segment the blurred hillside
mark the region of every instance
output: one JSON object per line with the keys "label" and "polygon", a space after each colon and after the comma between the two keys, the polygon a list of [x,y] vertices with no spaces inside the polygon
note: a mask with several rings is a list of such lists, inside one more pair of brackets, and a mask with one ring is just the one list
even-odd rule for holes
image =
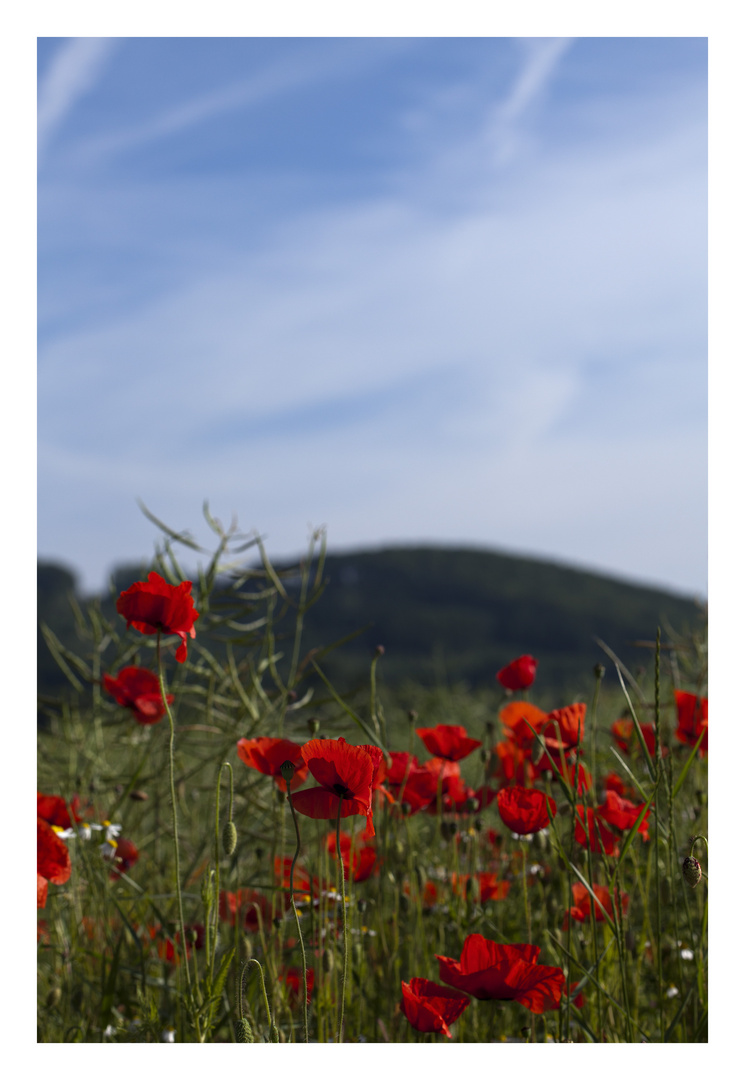
{"label": "blurred hillside", "polygon": [[[328,556],[324,567],[325,593],[306,615],[302,652],[322,647],[360,630],[358,636],[324,657],[323,668],[342,694],[367,680],[371,655],[377,645],[385,646],[385,656],[379,667],[379,679],[393,691],[410,681],[423,686],[464,684],[472,688],[494,686],[495,671],[516,656],[529,652],[540,660],[536,688],[542,696],[580,696],[588,692],[595,663],[609,661],[594,639],[603,639],[631,669],[651,664],[651,651],[633,643],[653,640],[658,626],[680,632],[704,626],[706,611],[690,598],[547,562],[479,550],[425,547],[395,547],[387,549]],[[80,650],[70,598],[81,602],[73,572],[52,562],[38,564],[38,615],[72,651]],[[69,685],[39,633],[38,675],[40,692],[52,695]],[[115,619],[114,596],[145,573],[145,565],[117,570],[112,593],[101,598],[102,611]],[[293,578],[285,580],[291,592]]]}

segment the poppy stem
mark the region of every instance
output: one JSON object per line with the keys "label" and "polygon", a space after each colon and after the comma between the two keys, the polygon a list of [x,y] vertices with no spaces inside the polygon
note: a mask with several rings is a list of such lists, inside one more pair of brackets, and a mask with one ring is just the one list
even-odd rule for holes
{"label": "poppy stem", "polygon": [[344,958],[339,1019],[338,1042],[343,1042],[343,1032],[344,1010],[348,964],[348,936],[344,871],[341,849],[340,836],[340,825],[342,806],[342,799],[340,796],[336,824],[336,845],[338,869],[341,880],[342,910],[343,918]]}
{"label": "poppy stem", "polygon": [[175,881],[178,904],[178,909],[180,929],[180,945],[187,984],[190,995],[192,990],[191,977],[187,956],[181,885],[177,811],[175,783],[174,748],[175,732],[173,718],[167,698],[161,656],[161,635],[160,630],[157,635],[156,650],[159,681],[162,699],[168,717],[170,730],[169,749],[169,768],[170,790],[172,810],[172,823],[175,869]]}
{"label": "poppy stem", "polygon": [[[290,791],[291,777],[289,772],[284,772],[287,794],[287,800],[289,804],[296,835],[296,849],[292,860],[290,872],[290,900],[295,919],[301,951],[303,972],[303,1002],[304,1042],[309,1043],[308,1018],[308,995],[307,964],[306,955],[299,917],[294,896],[294,874],[296,862],[299,855],[301,844],[298,822]],[[281,767],[284,771],[287,763]],[[290,775],[289,780],[286,775]]]}

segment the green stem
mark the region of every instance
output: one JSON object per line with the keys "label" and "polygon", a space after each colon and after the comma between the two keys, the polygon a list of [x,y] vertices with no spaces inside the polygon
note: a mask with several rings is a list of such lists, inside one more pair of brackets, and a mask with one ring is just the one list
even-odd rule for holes
{"label": "green stem", "polygon": [[307,966],[306,955],[299,917],[294,896],[294,874],[296,862],[299,855],[301,844],[298,822],[290,791],[290,780],[286,780],[287,798],[290,808],[296,835],[296,849],[291,863],[290,880],[290,894],[291,904],[295,919],[301,951],[303,972],[303,1009],[304,1031],[304,1042],[309,1042],[307,997],[308,999]]}
{"label": "green stem", "polygon": [[191,993],[191,976],[187,959],[181,883],[178,831],[177,808],[175,781],[174,748],[175,732],[173,718],[167,699],[161,657],[160,640],[162,635],[158,631],[156,649],[159,680],[162,699],[168,717],[170,730],[169,753],[169,771],[172,812],[172,824],[175,866],[175,879],[178,907],[180,930],[180,946],[189,992]]}
{"label": "green stem", "polygon": [[344,1010],[348,965],[348,935],[346,905],[346,898],[344,874],[340,840],[340,825],[342,806],[342,799],[340,796],[336,824],[336,846],[338,865],[341,883],[344,947],[344,957],[338,1035],[338,1042],[343,1042],[343,1030]]}

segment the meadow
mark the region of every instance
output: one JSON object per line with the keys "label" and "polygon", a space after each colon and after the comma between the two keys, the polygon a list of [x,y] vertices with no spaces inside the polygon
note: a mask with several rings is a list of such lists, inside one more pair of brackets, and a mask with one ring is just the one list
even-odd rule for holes
{"label": "meadow", "polygon": [[613,652],[595,669],[588,701],[553,700],[542,694],[540,656],[494,656],[494,679],[482,687],[384,689],[385,643],[372,652],[365,691],[333,684],[324,663],[345,641],[304,649],[304,621],[313,605],[323,604],[324,536],[316,533],[300,566],[277,571],[258,540],[223,526],[205,511],[216,545],[192,582],[179,563],[202,553],[191,537],[166,528],[150,573],[121,592],[113,619],[94,600],[74,613],[87,651],[75,654],[47,631],[46,640],[69,684],[69,691],[43,703],[38,740],[38,1042],[707,1042],[707,657],[705,633],[649,627],[649,663],[641,674]]}

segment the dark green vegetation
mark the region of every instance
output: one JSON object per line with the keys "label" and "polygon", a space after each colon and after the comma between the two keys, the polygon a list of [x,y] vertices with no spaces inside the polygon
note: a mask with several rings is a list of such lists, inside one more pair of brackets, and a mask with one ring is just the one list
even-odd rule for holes
{"label": "dark green vegetation", "polygon": [[[571,698],[588,694],[594,665],[609,660],[595,639],[601,639],[629,665],[648,666],[651,651],[634,643],[651,639],[658,625],[680,633],[704,627],[705,610],[692,599],[551,563],[479,550],[425,547],[397,548],[327,556],[323,573],[326,586],[322,598],[304,617],[303,651],[326,646],[362,631],[325,658],[324,665],[332,681],[349,686],[366,683],[372,651],[381,643],[386,651],[378,676],[386,687],[401,688],[406,682],[426,686],[465,684],[472,689],[493,685],[496,670],[517,655],[528,653],[539,658],[538,688],[550,695]],[[76,595],[73,574],[56,564],[39,563],[39,620],[48,624],[63,643],[74,651],[80,647],[69,597]],[[42,693],[55,693],[68,682],[39,635],[39,682]],[[102,598],[102,613],[115,618],[114,596],[144,574],[144,566],[118,569],[111,596]],[[292,594],[292,578],[284,583]]]}

